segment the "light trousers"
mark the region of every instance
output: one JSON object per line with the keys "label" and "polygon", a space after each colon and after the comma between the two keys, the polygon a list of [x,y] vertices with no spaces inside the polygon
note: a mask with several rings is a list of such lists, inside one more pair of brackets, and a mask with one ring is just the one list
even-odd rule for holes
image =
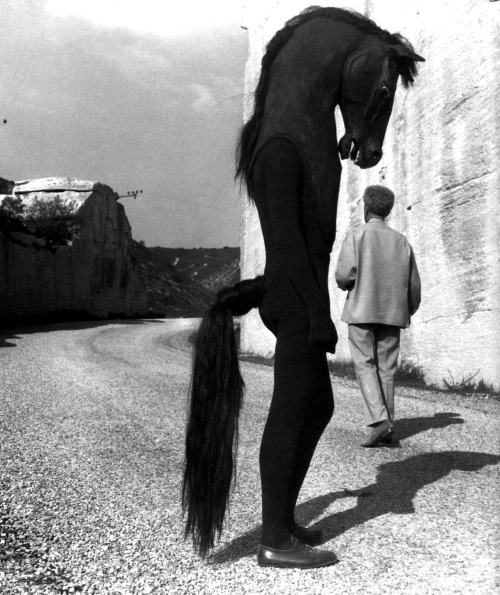
{"label": "light trousers", "polygon": [[356,375],[365,403],[365,419],[368,427],[387,419],[394,422],[394,378],[400,346],[400,327],[381,324],[349,324],[349,347],[355,367]]}

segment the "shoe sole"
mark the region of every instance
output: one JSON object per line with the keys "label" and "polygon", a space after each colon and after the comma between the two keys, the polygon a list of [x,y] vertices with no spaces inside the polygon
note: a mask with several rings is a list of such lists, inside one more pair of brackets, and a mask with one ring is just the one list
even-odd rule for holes
{"label": "shoe sole", "polygon": [[329,561],[323,563],[317,564],[310,566],[301,566],[275,563],[271,564],[258,562],[258,565],[261,567],[282,568],[291,569],[296,569],[305,570],[310,569],[319,568],[332,565],[338,562],[336,558],[335,560]]}

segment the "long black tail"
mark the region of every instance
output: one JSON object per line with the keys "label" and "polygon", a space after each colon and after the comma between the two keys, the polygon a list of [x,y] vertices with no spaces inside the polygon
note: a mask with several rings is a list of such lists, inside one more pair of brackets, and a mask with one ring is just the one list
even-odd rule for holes
{"label": "long black tail", "polygon": [[229,497],[235,467],[238,442],[238,420],[243,398],[244,383],[240,373],[232,317],[245,314],[261,303],[264,292],[264,277],[243,281],[232,287],[223,289],[217,296],[217,302],[204,316],[197,333],[194,354],[186,439],[185,464],[182,493],[183,510],[187,513],[185,537],[192,536],[194,546],[201,557],[205,557],[221,534],[225,512]]}

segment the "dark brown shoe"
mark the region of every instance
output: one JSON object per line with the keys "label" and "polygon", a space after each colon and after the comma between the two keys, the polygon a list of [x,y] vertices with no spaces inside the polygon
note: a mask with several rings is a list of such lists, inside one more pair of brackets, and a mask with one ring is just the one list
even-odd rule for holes
{"label": "dark brown shoe", "polygon": [[293,568],[306,569],[322,567],[334,564],[339,560],[333,552],[325,550],[316,550],[298,541],[295,537],[291,536],[292,544],[292,548],[285,550],[281,550],[259,545],[257,560],[259,566],[266,567]]}
{"label": "dark brown shoe", "polygon": [[392,432],[392,433],[385,437],[383,437],[380,443],[382,445],[390,447],[398,447],[402,445],[396,435],[395,431]]}
{"label": "dark brown shoe", "polygon": [[323,540],[323,535],[322,531],[318,529],[314,529],[306,528],[296,524],[296,528],[292,532],[293,536],[304,544],[310,546],[315,546],[320,544]]}
{"label": "dark brown shoe", "polygon": [[372,428],[371,432],[367,439],[362,445],[364,447],[374,447],[378,445],[384,438],[388,438],[394,431],[392,424],[389,420],[385,420],[376,427]]}

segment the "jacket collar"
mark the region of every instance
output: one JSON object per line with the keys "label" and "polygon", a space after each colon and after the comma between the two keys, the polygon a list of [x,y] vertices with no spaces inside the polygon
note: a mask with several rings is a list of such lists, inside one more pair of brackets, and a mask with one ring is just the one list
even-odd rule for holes
{"label": "jacket collar", "polygon": [[368,221],[367,224],[374,223],[378,223],[385,224],[385,219],[381,217],[376,215],[372,215]]}

